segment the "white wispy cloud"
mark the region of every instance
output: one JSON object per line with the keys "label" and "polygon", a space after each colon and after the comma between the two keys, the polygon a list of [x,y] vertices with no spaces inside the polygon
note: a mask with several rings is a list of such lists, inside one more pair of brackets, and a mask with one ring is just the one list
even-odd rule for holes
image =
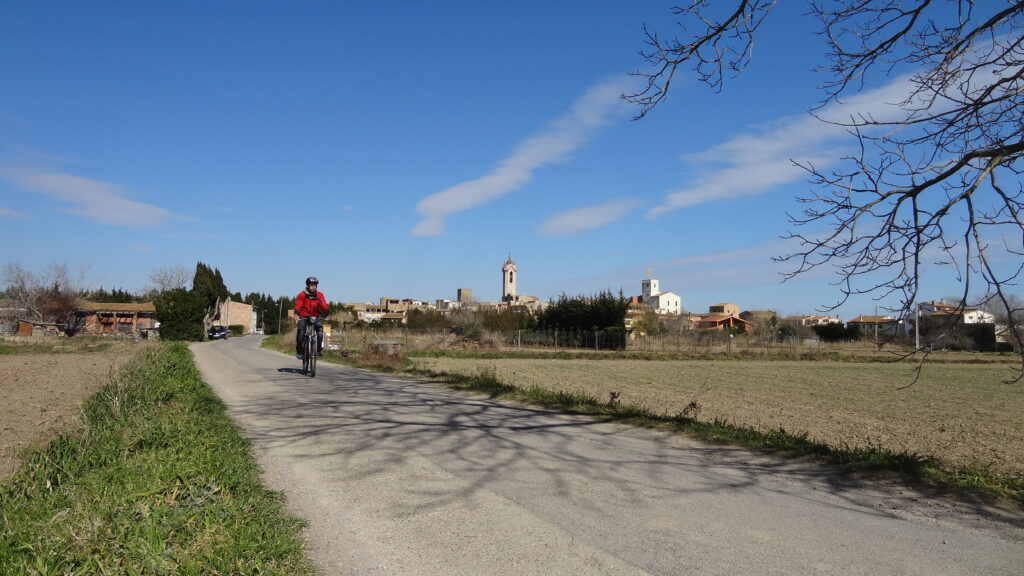
{"label": "white wispy cloud", "polygon": [[594,85],[572,104],[569,110],[539,133],[519,143],[511,155],[500,161],[488,174],[476,179],[460,183],[422,199],[416,208],[422,219],[410,232],[416,236],[433,236],[445,232],[445,218],[454,213],[464,211],[499,198],[521,187],[531,180],[534,171],[545,166],[566,161],[571,153],[592,139],[600,129],[619,116],[626,117],[629,108],[618,96],[628,90],[628,79],[614,79]]}
{"label": "white wispy cloud", "polygon": [[639,205],[639,200],[615,200],[604,204],[579,208],[562,212],[554,215],[541,225],[538,229],[539,234],[546,236],[566,236],[605,226],[622,219]]}
{"label": "white wispy cloud", "polygon": [[128,198],[128,191],[117,185],[76,175],[26,167],[6,166],[0,173],[19,188],[45,195],[65,205],[64,211],[101,224],[126,227],[150,227],[163,225],[173,220],[186,220],[187,218],[155,205],[141,202]]}
{"label": "white wispy cloud", "polygon": [[32,218],[30,214],[0,206],[0,217],[11,218],[25,219]]}
{"label": "white wispy cloud", "polygon": [[812,164],[819,169],[835,164],[846,154],[849,137],[847,128],[831,122],[848,122],[852,116],[861,115],[880,121],[896,120],[907,113],[899,103],[906,99],[910,89],[909,76],[901,76],[883,87],[859,94],[841,103],[834,103],[817,112],[818,117],[804,116],[783,118],[763,127],[755,133],[744,134],[687,158],[694,163],[721,165],[721,168],[701,172],[691,186],[667,193],[663,203],[649,210],[646,215],[651,218],[689,206],[730,198],[762,194],[806,177],[807,173],[793,163]]}

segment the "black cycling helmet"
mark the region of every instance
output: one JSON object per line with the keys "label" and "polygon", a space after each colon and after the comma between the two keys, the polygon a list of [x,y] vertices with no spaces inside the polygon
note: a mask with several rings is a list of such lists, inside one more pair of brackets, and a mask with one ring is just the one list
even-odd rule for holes
{"label": "black cycling helmet", "polygon": [[311,284],[318,285],[318,281],[317,277],[313,276],[311,276],[306,279],[306,285]]}

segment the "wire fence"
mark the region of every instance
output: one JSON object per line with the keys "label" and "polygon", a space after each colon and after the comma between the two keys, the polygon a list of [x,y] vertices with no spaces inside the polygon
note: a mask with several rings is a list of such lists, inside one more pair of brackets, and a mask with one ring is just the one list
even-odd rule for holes
{"label": "wire fence", "polygon": [[398,346],[406,350],[431,350],[474,349],[509,352],[550,351],[612,351],[690,355],[721,354],[738,354],[779,357],[796,357],[840,352],[858,354],[875,354],[883,347],[890,349],[898,344],[891,341],[879,342],[868,340],[828,343],[809,337],[747,334],[733,335],[720,331],[671,333],[656,335],[642,335],[619,331],[527,330],[515,330],[502,333],[486,332],[467,333],[449,330],[411,330],[405,327],[376,327],[335,330],[329,340],[340,348],[359,350],[369,347]]}

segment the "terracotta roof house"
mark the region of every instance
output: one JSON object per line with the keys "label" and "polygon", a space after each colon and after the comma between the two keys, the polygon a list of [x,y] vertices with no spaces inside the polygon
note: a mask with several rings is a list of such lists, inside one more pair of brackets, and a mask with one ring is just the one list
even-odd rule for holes
{"label": "terracotta roof house", "polygon": [[939,312],[954,312],[962,309],[959,305],[948,303],[943,300],[936,301],[927,301],[918,303],[918,308],[921,313],[927,313],[927,314]]}
{"label": "terracotta roof house", "polygon": [[975,308],[961,307],[960,305],[947,303],[943,301],[931,301],[918,303],[918,309],[919,313],[922,317],[929,316],[934,316],[939,317],[943,316],[954,317],[961,321],[965,324],[994,323],[994,315]]}
{"label": "terracotta roof house", "polygon": [[742,327],[745,333],[750,334],[753,330],[753,325],[749,322],[731,314],[726,315],[713,313],[702,315],[693,315],[691,318],[695,330],[723,330],[730,328]]}
{"label": "terracotta roof house", "polygon": [[853,323],[856,324],[875,324],[896,323],[899,321],[891,316],[883,315],[874,316],[870,315],[861,315],[847,321],[847,324]]}
{"label": "terracotta roof house", "polygon": [[846,322],[847,327],[858,326],[863,334],[870,335],[877,329],[878,333],[888,336],[897,336],[902,322],[895,318],[885,315],[860,315]]}
{"label": "terracotta roof house", "polygon": [[942,301],[919,302],[916,316],[907,317],[907,331],[914,334],[915,341],[935,347],[964,346],[968,341],[975,349],[984,350],[994,349],[1004,328],[996,325],[994,315],[974,308],[968,308]]}
{"label": "terracotta roof house", "polygon": [[155,317],[156,311],[153,302],[137,303],[104,303],[80,300],[77,306],[76,315],[80,329],[76,332],[89,335],[110,334],[118,334],[131,335],[139,334],[148,335],[149,331],[159,328]]}
{"label": "terracotta roof house", "polygon": [[809,315],[801,316],[788,316],[782,319],[785,321],[790,321],[797,322],[802,326],[814,326],[831,324],[835,323],[842,324],[843,322],[840,318],[823,315]]}

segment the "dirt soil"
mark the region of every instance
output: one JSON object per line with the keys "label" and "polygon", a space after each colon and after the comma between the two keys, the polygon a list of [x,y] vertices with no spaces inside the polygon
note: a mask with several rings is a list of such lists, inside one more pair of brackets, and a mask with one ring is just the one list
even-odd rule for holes
{"label": "dirt soil", "polygon": [[25,449],[30,446],[48,442],[52,437],[73,427],[79,420],[80,408],[83,401],[102,387],[131,356],[131,349],[125,345],[117,345],[102,351],[55,353],[29,353],[0,355],[0,482],[16,470]]}
{"label": "dirt soil", "polygon": [[983,364],[929,364],[923,369],[921,380],[913,384],[912,366],[884,363],[864,363],[725,361],[708,363],[699,361],[567,360],[415,358],[415,366],[443,372],[491,375],[520,387],[536,386],[570,393],[583,392],[603,402],[614,391],[622,405],[633,403],[655,412],[673,415],[684,412],[692,400],[698,409],[688,415],[706,422],[722,421],[763,431],[780,430],[806,434],[810,440],[839,448],[885,447],[895,452],[935,456],[953,469],[968,466],[1016,477],[1024,475],[1024,431],[1020,419],[1024,411],[1024,383],[1006,381],[1016,376],[1011,365]]}

